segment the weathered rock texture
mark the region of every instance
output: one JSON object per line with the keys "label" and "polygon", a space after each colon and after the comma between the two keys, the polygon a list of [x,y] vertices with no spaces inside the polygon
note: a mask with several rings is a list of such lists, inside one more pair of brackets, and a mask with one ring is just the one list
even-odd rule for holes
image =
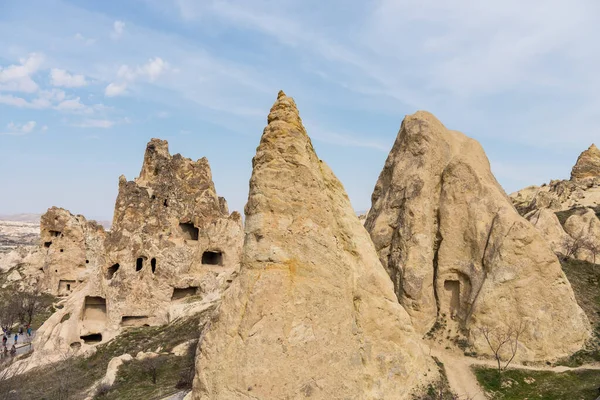
{"label": "weathered rock texture", "polygon": [[[121,176],[112,227],[104,242],[104,254],[87,251],[84,256],[80,239],[87,236],[79,230],[70,228],[73,217],[60,212],[55,219],[50,213],[42,222],[44,243],[52,241],[49,249],[56,258],[53,265],[58,265],[63,253],[70,254],[69,262],[77,267],[84,265],[87,258],[93,266],[96,257],[104,261],[93,272],[87,281],[62,303],[64,307],[52,316],[39,330],[34,345],[36,349],[29,362],[31,366],[41,365],[61,358],[65,354],[90,354],[96,344],[108,341],[129,327],[148,325],[152,326],[166,324],[176,319],[214,306],[239,269],[239,260],[243,239],[242,221],[239,213],[228,214],[225,200],[217,196],[208,162],[205,158],[194,162],[179,155],[170,156],[166,141],[152,139],[148,144],[140,177],[130,183]],[[78,243],[71,253],[67,244]]]}
{"label": "weathered rock texture", "polygon": [[555,254],[567,254],[568,249],[572,244],[573,240],[564,230],[556,214],[551,209],[543,208],[531,212],[524,217],[540,232],[542,236],[548,243]]}
{"label": "weathered rock texture", "polygon": [[434,379],[437,373],[431,359],[423,351],[422,342],[411,326],[408,315],[396,300],[391,283],[380,263],[369,237],[353,211],[344,189],[328,167],[318,159],[302,124],[293,100],[281,92],[268,117],[268,123],[254,159],[249,198],[246,208],[246,234],[240,275],[224,296],[218,317],[204,335],[199,346],[193,399],[292,399],[309,397],[317,399],[405,399],[418,385]]}
{"label": "weathered rock texture", "polygon": [[104,241],[107,235],[103,227],[94,221],[88,221],[81,215],[74,215],[62,208],[52,207],[41,217],[40,230],[40,245],[45,257],[41,269],[43,276],[40,283],[42,288],[56,296],[68,296],[94,272],[104,264]]}
{"label": "weathered rock texture", "polygon": [[448,317],[457,322],[459,327],[469,330],[477,353],[489,352],[483,338],[473,333],[481,326],[495,327],[500,323],[517,324],[523,320],[527,325],[518,355],[521,359],[537,360],[554,359],[577,351],[589,336],[589,322],[576,302],[574,295],[556,257],[535,228],[518,214],[490,171],[489,163],[479,143],[459,132],[448,130],[432,115],[425,111],[406,117],[373,193],[372,206],[366,224],[383,264],[392,278],[398,297],[411,316],[413,324],[420,333],[427,333],[436,322]]}
{"label": "weathered rock texture", "polygon": [[571,174],[571,180],[578,182],[592,180],[600,178],[600,151],[593,143],[589,148],[589,149],[583,152],[579,157],[576,164],[573,168]]}
{"label": "weathered rock texture", "polygon": [[578,259],[594,263],[600,261],[600,222],[594,210],[587,208],[579,209],[566,220],[564,228],[566,232],[570,237],[572,242],[575,244],[573,256]]}

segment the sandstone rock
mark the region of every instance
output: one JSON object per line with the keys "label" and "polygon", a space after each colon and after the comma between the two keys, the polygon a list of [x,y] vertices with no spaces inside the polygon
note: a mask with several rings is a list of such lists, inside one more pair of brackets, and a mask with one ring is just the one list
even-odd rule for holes
{"label": "sandstone rock", "polygon": [[412,327],[405,311],[396,300],[391,283],[380,263],[369,237],[353,211],[344,189],[328,167],[318,159],[302,124],[293,100],[281,92],[268,117],[268,123],[254,159],[249,198],[246,208],[246,234],[240,275],[225,294],[217,317],[200,339],[193,399],[291,399],[309,397],[319,399],[406,399],[419,384],[426,384],[437,377],[435,365],[424,351],[424,345]]}
{"label": "sandstone rock", "polygon": [[600,178],[600,151],[593,143],[589,148],[580,155],[575,166],[573,168],[571,174],[571,181],[582,182],[595,179],[596,178]]}
{"label": "sandstone rock", "polygon": [[[184,316],[213,309],[220,300],[222,291],[229,286],[238,269],[243,237],[241,215],[236,212],[227,215],[226,201],[217,197],[208,161],[204,158],[195,162],[178,155],[170,156],[166,141],[152,139],[147,147],[140,177],[131,183],[121,176],[112,228],[97,255],[98,265],[83,284],[75,289],[74,293],[62,302],[63,308],[58,311],[40,328],[34,341],[34,351],[25,370],[52,362],[70,355],[91,354],[96,344],[108,342],[129,327],[162,325]],[[72,255],[63,261],[65,266],[82,265],[85,256],[81,245],[83,240],[90,265],[97,265],[90,252],[91,244],[84,238],[91,237],[73,223],[73,217],[82,222],[82,217],[74,217],[65,212],[55,212],[59,218],[50,218],[50,212],[42,222],[44,243],[52,240],[50,248],[57,258],[63,253]],[[56,258],[51,265],[63,265]]]}
{"label": "sandstone rock", "polygon": [[52,207],[41,217],[40,232],[41,248],[45,254],[45,258],[41,267],[43,274],[41,281],[41,287],[56,296],[68,296],[80,285],[88,279],[89,275],[104,265],[104,244],[106,233],[101,225],[94,221],[88,221],[81,215],[74,215],[62,208]]}
{"label": "sandstone rock", "polygon": [[594,210],[585,207],[584,209],[578,210],[565,221],[565,231],[569,234],[572,239],[578,243],[576,251],[574,255],[577,259],[583,260],[594,263],[600,260],[600,222]]}
{"label": "sandstone rock", "polygon": [[579,350],[590,334],[590,326],[586,316],[577,304],[571,288],[556,257],[535,228],[518,214],[490,171],[489,163],[479,143],[458,132],[446,129],[434,116],[425,111],[406,117],[374,191],[371,210],[366,224],[383,264],[392,278],[398,297],[409,313],[417,330],[423,334],[429,331],[436,321],[444,320],[470,332],[476,351],[481,354],[490,353],[482,337],[475,335],[478,327],[525,322],[527,329],[522,337],[518,358],[525,360],[555,359]]}
{"label": "sandstone rock", "polygon": [[22,278],[18,271],[17,270],[13,270],[7,277],[7,281],[12,282],[18,281],[22,279]]}
{"label": "sandstone rock", "polygon": [[133,360],[132,356],[128,354],[124,354],[124,355],[111,359],[107,367],[106,373],[100,384],[102,388],[102,386],[112,387],[114,385],[118,371],[122,364],[129,361]]}
{"label": "sandstone rock", "polygon": [[525,218],[541,233],[543,237],[549,244],[555,254],[566,254],[567,248],[572,240],[572,239],[565,231],[555,213],[549,209],[543,208],[526,214]]}

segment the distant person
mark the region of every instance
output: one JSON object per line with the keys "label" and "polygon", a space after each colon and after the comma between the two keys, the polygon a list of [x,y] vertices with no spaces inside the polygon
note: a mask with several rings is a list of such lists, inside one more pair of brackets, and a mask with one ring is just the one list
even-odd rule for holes
{"label": "distant person", "polygon": [[14,343],[15,345],[18,341],[18,333],[15,333],[14,338]]}
{"label": "distant person", "polygon": [[8,340],[7,336],[5,335],[3,335],[3,337],[2,341],[4,346],[6,346],[6,344]]}
{"label": "distant person", "polygon": [[23,326],[20,326],[19,329],[19,335],[23,335],[24,330]]}
{"label": "distant person", "polygon": [[27,329],[26,331],[28,336],[31,337],[32,331],[31,327],[28,324]]}
{"label": "distant person", "polygon": [[13,344],[11,348],[10,353],[11,357],[14,357],[15,356],[17,351],[15,345]]}

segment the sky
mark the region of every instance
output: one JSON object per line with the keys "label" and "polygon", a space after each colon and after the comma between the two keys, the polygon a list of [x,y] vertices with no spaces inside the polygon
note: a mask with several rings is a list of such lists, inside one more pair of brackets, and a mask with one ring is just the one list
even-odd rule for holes
{"label": "sky", "polygon": [[448,128],[458,130],[482,142],[497,178],[508,193],[532,184],[567,178],[579,154],[599,137],[600,105],[600,2],[593,0],[327,0],[15,0],[0,0],[0,214],[41,213],[54,204],[90,218],[111,220],[121,173],[131,181],[139,174],[146,143],[153,137],[169,140],[170,151],[194,159],[208,157],[218,194],[227,198],[231,210],[242,210],[247,198],[252,159],[279,89],[294,97],[319,157],[329,164],[345,186],[356,210],[368,210],[374,186],[404,117],[420,109],[434,113]]}

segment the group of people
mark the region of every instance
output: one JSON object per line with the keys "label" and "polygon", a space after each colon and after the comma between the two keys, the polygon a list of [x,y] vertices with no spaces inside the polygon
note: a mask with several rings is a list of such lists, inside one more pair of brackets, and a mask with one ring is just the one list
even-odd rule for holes
{"label": "group of people", "polygon": [[8,338],[12,335],[12,331],[10,327],[2,327],[3,332],[2,343],[2,349],[0,352],[0,357],[4,358],[9,357],[14,357],[17,351],[16,346],[19,340],[19,336],[23,336],[25,331],[29,338],[32,334],[32,330],[29,324],[26,327],[20,326],[18,331],[14,333],[14,341],[9,352],[8,345]]}

